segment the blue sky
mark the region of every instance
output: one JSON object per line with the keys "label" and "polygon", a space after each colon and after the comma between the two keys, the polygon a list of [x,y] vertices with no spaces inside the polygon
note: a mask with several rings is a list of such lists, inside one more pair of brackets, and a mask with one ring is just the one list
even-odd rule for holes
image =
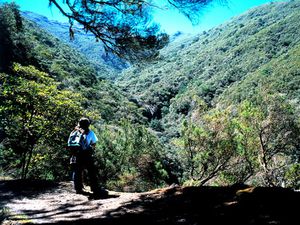
{"label": "blue sky", "polygon": [[[154,20],[161,24],[161,28],[166,32],[170,34],[180,31],[187,33],[195,33],[210,29],[211,28],[220,24],[233,17],[243,13],[249,9],[259,5],[267,3],[273,1],[269,0],[228,0],[229,2],[228,6],[226,6],[216,3],[206,8],[203,12],[198,25],[194,27],[189,20],[177,11],[173,9],[157,9],[154,13]],[[21,10],[31,11],[48,17],[49,19],[63,21],[67,22],[67,19],[54,7],[48,7],[48,0],[0,0],[0,2],[10,2],[14,1],[20,5]]]}

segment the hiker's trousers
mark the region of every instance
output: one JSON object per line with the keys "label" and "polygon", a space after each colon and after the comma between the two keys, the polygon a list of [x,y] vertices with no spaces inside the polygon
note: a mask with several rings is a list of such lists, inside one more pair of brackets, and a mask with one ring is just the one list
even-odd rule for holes
{"label": "hiker's trousers", "polygon": [[91,151],[87,150],[83,150],[76,154],[76,162],[73,166],[73,177],[74,187],[76,191],[82,191],[83,187],[83,171],[86,169],[88,173],[89,183],[92,192],[96,192],[99,187],[98,188],[98,183],[97,179],[96,170],[93,157]]}

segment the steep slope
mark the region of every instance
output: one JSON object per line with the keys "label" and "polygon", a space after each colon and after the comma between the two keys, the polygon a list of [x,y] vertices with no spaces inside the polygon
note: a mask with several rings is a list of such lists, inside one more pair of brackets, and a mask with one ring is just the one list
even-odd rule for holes
{"label": "steep slope", "polygon": [[[42,177],[48,179],[69,179],[70,171],[68,158],[70,153],[66,148],[68,136],[78,121],[80,117],[85,116],[90,117],[93,122],[93,129],[99,138],[99,144],[97,150],[99,157],[98,161],[103,160],[102,149],[106,150],[111,142],[99,137],[109,135],[110,127],[106,128],[107,123],[116,130],[122,119],[126,118],[127,125],[135,122],[142,123],[143,119],[138,107],[127,99],[126,95],[110,82],[99,78],[96,70],[87,59],[78,52],[40,28],[32,22],[22,19],[16,5],[12,4],[1,4],[0,9],[0,121],[0,174],[7,174],[11,176],[27,178],[32,177]],[[107,164],[102,164],[102,170],[106,169]],[[117,173],[111,172],[117,177]]]}
{"label": "steep slope", "polygon": [[[252,184],[295,187],[299,188],[298,175],[299,167],[299,112],[278,98],[271,107],[262,107],[254,102],[234,105],[246,99],[250,100],[261,97],[257,93],[266,87],[297,102],[299,95],[299,0],[286,3],[270,4],[251,11],[217,28],[181,42],[177,39],[164,49],[160,59],[148,65],[141,64],[129,69],[119,81],[122,91],[109,82],[99,79],[94,68],[77,52],[41,30],[31,22],[27,24],[24,32],[14,32],[14,28],[7,30],[0,19],[1,31],[13,30],[7,50],[13,49],[10,59],[25,65],[33,65],[40,70],[45,72],[57,81],[58,88],[63,90],[67,89],[84,97],[82,108],[94,116],[100,114],[102,119],[97,121],[97,129],[99,137],[96,154],[96,159],[101,172],[101,179],[110,189],[143,191],[169,184],[176,183],[195,185],[211,184],[216,185],[224,185],[248,181]],[[33,176],[62,178],[61,171],[66,173],[62,134],[69,132],[70,127],[61,127],[55,134],[60,136],[49,147],[44,145],[48,139],[40,142],[33,157],[38,159],[32,165]],[[7,92],[14,99],[13,89],[18,89],[17,83],[11,89],[8,84],[1,94],[8,108],[32,112],[30,103],[18,105],[6,100]],[[0,162],[14,169],[18,155],[10,158],[10,148],[0,151]],[[138,106],[147,107],[143,114],[148,117],[149,126],[157,132],[150,131],[137,123],[145,123]],[[17,78],[25,74],[12,72],[4,78],[11,76]],[[20,123],[19,129],[26,133],[31,124],[26,127]],[[49,153],[48,149],[59,153],[55,160]],[[8,121],[3,109],[0,122]],[[0,18],[4,21],[12,19],[0,13]],[[6,36],[0,31],[0,40],[7,40]],[[28,72],[40,74],[30,66]],[[60,123],[65,123],[65,113],[60,118]],[[17,110],[15,120],[22,119]],[[127,91],[132,97],[128,99],[123,91]],[[17,100],[25,101],[20,93]],[[19,26],[18,17],[15,21],[15,27]],[[38,85],[39,78],[31,82]],[[24,84],[21,90],[28,91]],[[162,143],[157,140],[157,136],[161,137]],[[0,46],[8,44],[1,41]],[[51,167],[54,163],[59,166]]]}
{"label": "steep slope", "polygon": [[[161,59],[146,66],[141,65],[131,68],[124,72],[118,83],[125,90],[136,97],[137,101],[148,108],[147,118],[151,121],[156,121],[154,127],[159,131],[166,130],[169,135],[178,137],[178,124],[192,111],[192,103],[191,96],[196,94],[211,107],[217,102],[217,97],[233,84],[238,85],[242,83],[244,79],[274,59],[296,53],[292,50],[299,46],[300,38],[299,22],[300,12],[300,2],[297,0],[286,3],[274,3],[261,6],[233,19],[225,24],[186,40],[181,43],[172,43],[162,51]],[[285,85],[284,93],[294,84],[290,82]],[[292,73],[291,76],[297,77],[297,73]]]}
{"label": "steep slope", "polygon": [[22,15],[29,20],[34,22],[40,27],[61,40],[75,49],[82,53],[96,68],[100,77],[111,79],[115,79],[115,78],[122,69],[128,67],[127,63],[116,56],[110,53],[105,52],[101,42],[97,42],[92,34],[86,33],[83,30],[80,26],[73,26],[75,36],[74,40],[70,40],[69,31],[69,24],[56,21],[50,20],[46,17],[29,11],[24,11],[26,12],[22,12]]}
{"label": "steep slope", "polygon": [[[81,93],[89,100],[85,103],[85,107],[100,110],[102,118],[107,121],[117,120],[125,115],[131,117],[129,112],[133,112],[132,118],[139,118],[136,106],[127,99],[124,93],[123,93],[114,85],[110,81],[101,79],[101,77],[109,76],[110,70],[100,70],[83,55],[79,52],[42,29],[35,23],[24,19],[24,37],[21,41],[30,52],[26,52],[30,57],[29,62],[41,70],[48,73],[52,77],[59,82],[59,88],[66,89]],[[22,65],[25,61],[19,61]]]}
{"label": "steep slope", "polygon": [[[21,14],[29,20],[35,22],[39,27],[53,35],[80,52],[95,66],[98,72],[100,77],[114,80],[120,75],[121,71],[129,67],[130,67],[130,63],[112,54],[105,51],[101,42],[96,42],[94,36],[89,33],[85,33],[83,29],[78,25],[74,25],[73,28],[75,36],[74,40],[70,40],[69,31],[69,24],[60,22],[54,20],[50,20],[46,17],[29,11],[25,11]],[[178,32],[171,36],[170,37],[170,42],[176,41],[176,42],[180,41],[185,36],[190,36],[181,32]]]}
{"label": "steep slope", "polygon": [[225,104],[238,103],[246,99],[250,99],[254,100],[258,97],[258,92],[262,89],[268,89],[269,92],[276,93],[280,93],[285,95],[289,100],[298,102],[300,98],[300,44],[298,44],[293,48],[288,51],[288,52],[277,58],[272,59],[270,62],[263,65],[253,73],[249,73],[242,81],[235,83],[223,92],[218,98],[217,102]]}

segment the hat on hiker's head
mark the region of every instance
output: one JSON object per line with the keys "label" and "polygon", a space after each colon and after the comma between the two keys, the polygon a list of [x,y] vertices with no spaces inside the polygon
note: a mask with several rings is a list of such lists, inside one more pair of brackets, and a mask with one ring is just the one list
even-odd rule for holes
{"label": "hat on hiker's head", "polygon": [[86,129],[88,129],[90,124],[90,120],[88,118],[82,117],[79,121],[79,127],[85,130]]}

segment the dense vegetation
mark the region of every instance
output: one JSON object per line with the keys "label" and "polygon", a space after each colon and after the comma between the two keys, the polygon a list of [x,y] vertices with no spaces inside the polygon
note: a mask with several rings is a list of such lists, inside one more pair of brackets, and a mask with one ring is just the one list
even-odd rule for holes
{"label": "dense vegetation", "polygon": [[94,36],[90,33],[86,33],[83,29],[78,26],[73,26],[74,35],[74,39],[71,39],[69,33],[69,23],[61,23],[57,21],[48,20],[48,18],[44,16],[30,12],[26,11],[22,12],[22,16],[34,22],[40,27],[67,44],[76,49],[85,56],[86,56],[96,69],[98,76],[103,76],[108,79],[114,79],[120,73],[122,69],[128,67],[127,63],[123,60],[116,56],[110,53],[105,52],[102,42],[97,42]]}
{"label": "dense vegetation", "polygon": [[0,120],[1,151],[0,156],[0,172],[12,176],[54,179],[65,179],[69,177],[68,154],[64,148],[68,134],[80,116],[89,116],[93,121],[93,128],[100,139],[95,154],[101,182],[111,189],[141,191],[173,183],[192,185],[228,185],[236,183],[245,183],[268,186],[283,186],[299,188],[300,126],[299,112],[300,82],[300,43],[299,16],[300,0],[287,3],[274,3],[254,9],[216,28],[180,42],[174,42],[162,50],[158,60],[145,64],[141,63],[126,70],[116,85],[98,78],[103,76],[83,57],[77,52],[42,30],[33,23],[22,19],[15,5],[3,5],[0,9],[0,43],[1,53]]}
{"label": "dense vegetation", "polygon": [[[297,135],[299,131],[299,110],[298,106],[299,98],[299,49],[300,45],[299,26],[300,1],[292,1],[288,3],[268,4],[252,10],[216,28],[180,42],[174,42],[161,51],[160,59],[149,65],[139,65],[128,69],[119,80],[118,84],[125,91],[131,94],[139,104],[144,106],[147,110],[144,115],[148,118],[149,126],[156,130],[164,143],[178,154],[178,146],[185,154],[186,158],[176,157],[184,160],[181,164],[187,174],[182,176],[183,181],[192,181],[196,183],[217,182],[213,177],[218,177],[218,184],[247,181],[265,185],[268,181],[263,181],[255,175],[263,174],[264,163],[249,161],[248,172],[241,172],[240,161],[235,154],[248,154],[244,151],[251,152],[253,160],[260,160],[258,151],[262,151],[263,145],[260,141],[276,146],[276,141],[285,133],[280,133],[279,126],[289,126],[287,120],[285,125],[280,125],[273,116],[283,113],[272,108],[280,102],[289,109],[295,126],[293,142],[275,147],[279,151],[271,157],[279,157],[286,147],[293,152],[292,160],[283,168],[286,162],[282,162],[277,168],[282,173],[290,174],[289,169],[295,172],[294,180],[299,180],[299,147]],[[250,142],[250,137],[244,136],[241,140],[239,124],[240,118],[245,113],[242,109],[246,104],[250,110],[256,110],[262,114],[257,125],[256,137],[253,141],[256,146],[250,149],[244,146],[241,150],[241,142]],[[273,123],[278,123],[277,137],[259,137],[259,129],[264,136],[268,117],[270,121],[272,116]],[[234,176],[226,174],[226,170],[239,172]],[[249,174],[243,178],[237,176],[245,173]],[[283,175],[273,175],[284,180]],[[291,142],[286,135],[285,142]],[[173,142],[181,142],[179,146]],[[222,138],[217,140],[219,134]],[[272,162],[278,160],[273,158]]]}
{"label": "dense vegetation", "polygon": [[[29,178],[62,179],[70,178],[69,155],[65,148],[67,137],[81,116],[89,116],[93,121],[93,128],[101,140],[96,150],[97,162],[103,184],[111,184],[110,188],[122,188],[127,185],[126,175],[135,181],[137,189],[153,188],[163,182],[164,171],[161,165],[163,155],[159,151],[156,137],[142,126],[144,120],[141,111],[136,104],[128,100],[124,94],[109,82],[98,78],[95,68],[83,57],[76,51],[42,30],[32,22],[22,19],[18,10],[14,4],[6,5],[0,7],[1,75],[0,97],[1,149],[0,153],[1,173],[15,177]],[[137,157],[140,159],[145,158],[142,168],[136,160],[128,160]],[[124,165],[124,161],[129,163]]]}

